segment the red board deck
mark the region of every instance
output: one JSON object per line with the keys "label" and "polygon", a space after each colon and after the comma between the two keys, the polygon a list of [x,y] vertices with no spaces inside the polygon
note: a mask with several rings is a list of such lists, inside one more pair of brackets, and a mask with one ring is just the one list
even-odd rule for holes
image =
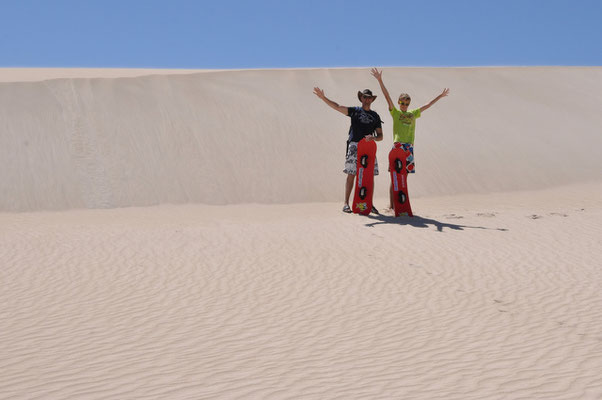
{"label": "red board deck", "polygon": [[413,167],[413,164],[409,162],[414,159],[410,151],[403,148],[402,144],[396,142],[393,149],[389,152],[389,168],[391,176],[392,187],[395,216],[413,216],[408,191],[407,183],[408,167]]}
{"label": "red board deck", "polygon": [[352,207],[353,212],[368,216],[372,209],[372,202],[374,186],[374,171],[377,146],[374,140],[368,141],[364,139],[358,142],[357,153],[357,167],[355,183],[355,192]]}

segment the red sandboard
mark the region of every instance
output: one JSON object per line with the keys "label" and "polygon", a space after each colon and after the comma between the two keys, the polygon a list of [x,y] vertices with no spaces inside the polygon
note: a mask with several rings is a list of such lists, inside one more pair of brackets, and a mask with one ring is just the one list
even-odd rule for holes
{"label": "red sandboard", "polygon": [[374,185],[374,170],[377,146],[374,140],[368,141],[364,139],[358,142],[357,151],[357,170],[355,182],[355,192],[352,207],[353,212],[368,216],[372,209],[372,201]]}
{"label": "red sandboard", "polygon": [[407,185],[408,165],[409,163],[411,168],[414,166],[407,161],[412,160],[412,153],[408,150],[404,150],[401,144],[396,142],[393,149],[389,152],[389,167],[391,176],[393,195],[393,201],[395,216],[413,216],[411,208]]}

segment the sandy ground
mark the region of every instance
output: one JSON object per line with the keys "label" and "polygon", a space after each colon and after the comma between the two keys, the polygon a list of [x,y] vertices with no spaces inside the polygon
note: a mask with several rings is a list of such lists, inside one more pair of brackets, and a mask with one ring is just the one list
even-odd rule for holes
{"label": "sandy ground", "polygon": [[[500,69],[386,69],[392,83],[411,75],[417,87],[434,96],[443,81],[455,79],[450,94],[416,130],[421,149],[416,174],[408,181],[415,218],[395,218],[385,211],[387,176],[378,176],[376,204],[384,214],[366,217],[342,213],[342,155],[347,121],[311,96],[311,82],[332,90],[369,72],[356,70],[248,71],[138,77],[65,79],[0,83],[0,110],[4,119],[0,163],[0,399],[602,399],[602,162],[599,156],[601,117],[595,113],[601,94],[588,94],[601,75],[599,68]],[[256,91],[266,80],[308,89],[292,112],[295,93],[258,105]],[[557,115],[554,84],[566,87],[568,100],[591,95],[572,119]],[[498,119],[499,108],[512,96],[527,107]],[[309,132],[312,152],[299,137],[278,135],[285,124],[294,133]],[[466,93],[490,93],[492,109]],[[451,138],[443,129],[448,119],[462,125]],[[243,178],[237,172],[232,152],[249,167]],[[253,141],[241,133],[239,117],[246,118]],[[205,136],[208,129],[220,129],[222,141]],[[260,167],[271,172],[269,182],[254,173]],[[209,100],[199,95],[200,87],[213,87]],[[241,109],[235,117],[226,106],[230,100]],[[386,156],[388,138],[379,145],[379,158]],[[307,117],[297,124],[284,118],[296,114]],[[518,150],[506,147],[524,133]],[[197,99],[194,107],[183,109],[186,100]],[[337,131],[324,140],[324,127]],[[358,85],[377,88],[368,78]],[[274,152],[273,159],[254,157]],[[209,167],[207,156],[220,167]],[[457,154],[469,142],[471,150]]]}
{"label": "sandy ground", "polygon": [[176,206],[0,215],[0,252],[2,259],[0,397],[14,399],[100,399],[105,398],[250,399],[335,399],[599,399],[602,395],[602,272],[602,185],[598,184],[534,192],[430,198],[414,202],[415,218],[365,217],[340,213],[338,202],[286,205]]}

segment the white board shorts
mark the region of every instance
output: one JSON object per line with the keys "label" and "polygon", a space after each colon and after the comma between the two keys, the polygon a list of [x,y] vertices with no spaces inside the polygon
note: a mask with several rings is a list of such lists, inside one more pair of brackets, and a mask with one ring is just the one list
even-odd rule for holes
{"label": "white board shorts", "polygon": [[[357,148],[358,142],[349,142],[347,149],[345,164],[344,173],[352,175],[356,175],[357,171]],[[378,167],[378,162],[379,161],[375,160],[374,174],[375,176],[379,174]]]}

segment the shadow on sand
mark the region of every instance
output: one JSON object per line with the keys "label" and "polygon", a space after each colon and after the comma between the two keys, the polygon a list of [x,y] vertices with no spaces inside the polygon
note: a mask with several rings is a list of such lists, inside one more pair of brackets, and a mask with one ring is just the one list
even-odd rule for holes
{"label": "shadow on sand", "polygon": [[383,215],[374,215],[370,214],[368,218],[375,221],[365,225],[371,227],[382,224],[407,225],[418,228],[427,228],[432,225],[432,226],[436,227],[437,231],[442,232],[444,228],[455,230],[464,230],[465,228],[472,229],[494,230],[501,231],[508,231],[508,229],[502,228],[490,228],[479,226],[473,226],[454,224],[442,222],[436,220],[418,216],[410,217],[398,217]]}

